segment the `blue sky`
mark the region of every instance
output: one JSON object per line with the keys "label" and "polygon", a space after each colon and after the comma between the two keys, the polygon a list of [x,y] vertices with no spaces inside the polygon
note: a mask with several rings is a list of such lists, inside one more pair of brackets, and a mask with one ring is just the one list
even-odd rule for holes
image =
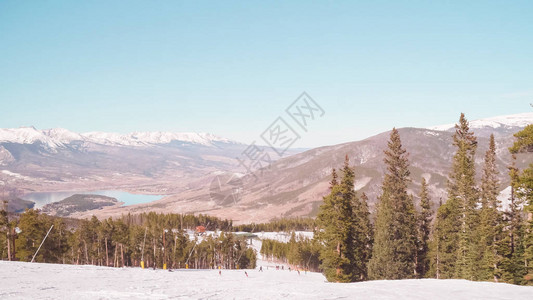
{"label": "blue sky", "polygon": [[533,1],[527,1],[327,1],[188,1],[0,1],[0,127],[34,126],[38,128],[63,127],[77,132],[96,131],[128,132],[133,131],[185,131],[208,132],[245,142],[259,140],[259,136],[303,91],[307,91],[325,110],[325,116],[313,122],[295,147],[310,147],[357,140],[396,127],[419,127],[455,122],[462,111],[471,119],[531,111],[533,92]]}

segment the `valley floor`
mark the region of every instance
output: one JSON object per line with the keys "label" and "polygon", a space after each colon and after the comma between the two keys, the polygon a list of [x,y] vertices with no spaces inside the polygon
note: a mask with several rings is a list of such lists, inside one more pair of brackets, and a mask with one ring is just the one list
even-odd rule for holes
{"label": "valley floor", "polygon": [[0,261],[0,299],[165,299],[234,299],[277,299],[281,298],[300,299],[338,299],[342,298],[357,299],[533,299],[533,287],[525,287],[499,283],[470,282],[465,280],[440,280],[428,279],[420,280],[374,281],[346,284],[328,283],[322,275],[317,273],[303,272],[299,275],[295,271],[267,269],[263,266],[264,273],[257,270],[246,270],[248,278],[243,270],[223,270],[221,275],[215,270],[176,270],[172,271],[132,268],[116,268]]}

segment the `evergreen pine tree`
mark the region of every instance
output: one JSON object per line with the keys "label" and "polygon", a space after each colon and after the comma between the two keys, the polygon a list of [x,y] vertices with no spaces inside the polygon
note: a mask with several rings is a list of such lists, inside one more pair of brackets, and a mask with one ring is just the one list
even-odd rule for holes
{"label": "evergreen pine tree", "polygon": [[[17,239],[15,244],[16,248],[16,258],[22,261],[31,261],[32,257],[33,256],[46,233],[47,229],[39,215],[38,210],[30,209],[24,212],[20,217],[18,226],[21,231],[17,236]],[[36,257],[36,261],[43,262],[44,258],[41,253]]]}
{"label": "evergreen pine tree", "polygon": [[334,167],[332,170],[332,178],[330,182],[330,191],[334,186],[338,185],[338,176],[336,172],[336,170]]}
{"label": "evergreen pine tree", "polygon": [[316,237],[324,246],[321,252],[322,266],[325,276],[329,281],[344,282],[363,280],[367,278],[367,263],[370,255],[371,233],[371,227],[366,199],[360,200],[354,190],[354,171],[349,165],[349,160],[347,155],[342,172],[342,178],[339,183],[334,168],[330,185],[331,193],[324,198],[324,203],[320,208],[317,220],[320,229]]}
{"label": "evergreen pine tree", "polygon": [[342,230],[343,231],[345,244],[344,247],[346,251],[345,257],[349,260],[350,264],[349,268],[351,268],[350,272],[351,276],[350,281],[360,280],[362,278],[366,275],[366,270],[364,270],[362,266],[366,267],[366,263],[360,260],[361,252],[358,248],[361,248],[360,237],[358,233],[359,229],[357,223],[357,219],[354,215],[354,209],[360,206],[360,202],[354,189],[354,171],[349,165],[349,159],[346,154],[344,165],[342,171],[342,178],[340,184],[343,201],[342,212],[340,216],[343,220],[344,226]]}
{"label": "evergreen pine tree", "polygon": [[9,251],[7,250],[7,246],[12,246],[8,242],[8,238],[10,238],[9,231],[9,227],[7,207],[7,201],[3,202],[5,203],[0,202],[0,256],[0,260],[4,260],[2,259],[7,258],[9,259],[8,255]]}
{"label": "evergreen pine tree", "polygon": [[524,277],[525,281],[524,283],[529,285],[533,285],[533,165],[531,165],[521,173],[519,184],[520,183],[521,190],[525,199],[524,211],[525,211],[527,217],[526,218],[524,226],[524,238],[523,236],[524,254],[525,270],[526,276]]}
{"label": "evergreen pine tree", "polygon": [[460,229],[459,208],[453,200],[444,204],[441,203],[437,211],[436,220],[434,225],[432,242],[430,244],[431,260],[431,269],[430,274],[438,279],[443,279],[454,278],[457,257],[456,257],[458,238],[458,227]]}
{"label": "evergreen pine tree", "polygon": [[498,281],[501,275],[501,255],[499,251],[502,241],[503,219],[499,209],[501,205],[497,197],[499,193],[499,182],[497,177],[498,173],[496,165],[496,148],[494,138],[491,134],[489,148],[485,154],[481,185],[481,201],[480,222],[478,230],[479,236],[478,246],[481,261],[479,274],[477,274],[477,279]]}
{"label": "evergreen pine tree", "polygon": [[356,194],[352,201],[353,214],[354,234],[353,241],[354,239],[354,275],[356,276],[355,280],[365,280],[369,277],[367,273],[368,267],[368,262],[371,256],[372,246],[372,225],[370,221],[370,213],[368,207],[368,197],[363,193],[360,199]]}
{"label": "evergreen pine tree", "polygon": [[425,277],[429,270],[429,240],[431,225],[431,217],[433,213],[431,209],[430,200],[427,188],[427,183],[425,179],[426,178],[422,178],[421,186],[421,190],[419,195],[420,199],[420,212],[418,215],[418,230],[417,253],[416,269],[418,277],[423,278]]}
{"label": "evergreen pine tree", "polygon": [[475,185],[475,172],[474,157],[477,146],[475,135],[470,131],[468,122],[462,113],[459,122],[455,127],[456,131],[453,137],[453,143],[457,150],[453,158],[452,170],[448,184],[448,201],[438,209],[435,229],[438,233],[438,241],[434,244],[439,246],[439,278],[456,278],[473,279],[478,271],[479,257],[476,240],[478,217],[476,208],[478,203],[478,192]]}
{"label": "evergreen pine tree", "polygon": [[[444,220],[445,213],[442,208],[442,200],[440,198],[435,221],[434,225],[431,229],[432,233],[430,236],[429,247],[429,269],[427,274],[426,272],[426,277],[433,277],[438,279],[442,278],[443,268],[442,260],[443,256],[443,249],[444,243],[450,244],[442,233]],[[444,270],[445,278],[449,271],[450,270]],[[450,267],[450,264],[445,264],[445,267]]]}
{"label": "evergreen pine tree", "polygon": [[379,199],[375,224],[374,244],[372,251],[372,257],[369,262],[369,268],[368,272],[371,279],[398,279],[414,277],[415,271],[416,241],[416,220],[414,206],[411,198],[407,193],[407,186],[409,179],[408,161],[406,151],[403,149],[398,131],[394,128],[391,133],[384,161],[387,166],[387,171],[382,186],[382,193]]}
{"label": "evergreen pine tree", "polygon": [[[317,238],[324,246],[320,255],[322,262],[321,266],[328,281],[339,282],[348,282],[353,281],[354,276],[353,271],[353,258],[354,254],[353,247],[353,231],[351,199],[344,194],[349,180],[350,174],[343,174],[349,176],[339,184],[330,186],[331,190],[330,194],[324,197],[324,202],[321,206],[317,218],[317,223],[319,230],[317,233]],[[351,178],[353,187],[353,173]],[[337,181],[332,179],[332,183]]]}
{"label": "evergreen pine tree", "polygon": [[364,262],[364,276],[361,278],[364,280],[368,279],[368,263],[372,255],[373,239],[374,232],[373,231],[373,226],[370,219],[370,213],[368,205],[369,200],[366,194],[363,192],[360,199],[360,205],[354,209],[354,213],[357,217],[356,228],[358,228],[361,235],[357,241],[362,247],[359,255],[360,259]]}
{"label": "evergreen pine tree", "polygon": [[511,180],[511,191],[509,207],[507,209],[504,214],[505,220],[505,237],[503,241],[505,247],[502,247],[503,258],[502,265],[502,278],[504,281],[516,284],[522,284],[527,271],[527,268],[524,263],[524,230],[522,214],[522,210],[523,200],[516,194],[520,186],[519,170],[516,167],[516,157],[513,153],[512,158],[512,164],[509,168],[509,173]]}
{"label": "evergreen pine tree", "polygon": [[[524,211],[526,215],[523,233],[524,233],[523,242],[524,252],[523,256],[526,276],[524,277],[525,281],[524,283],[529,285],[533,284],[533,164],[530,164],[518,177],[518,170],[514,169],[515,182],[518,188],[518,196],[524,198]],[[515,154],[521,152],[525,152],[529,153],[533,152],[533,123],[514,135],[516,140],[513,146],[509,149],[511,153]]]}

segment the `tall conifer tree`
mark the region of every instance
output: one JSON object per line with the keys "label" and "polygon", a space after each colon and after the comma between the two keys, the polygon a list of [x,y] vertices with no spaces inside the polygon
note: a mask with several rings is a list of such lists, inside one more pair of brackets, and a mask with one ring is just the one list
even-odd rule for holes
{"label": "tall conifer tree", "polygon": [[485,155],[484,162],[481,185],[481,206],[479,232],[479,252],[481,261],[480,266],[480,271],[477,275],[477,279],[498,281],[501,276],[501,254],[498,252],[502,242],[503,219],[499,209],[501,205],[497,197],[499,193],[499,182],[497,177],[498,173],[496,165],[496,146],[493,134],[490,138],[489,148]]}
{"label": "tall conifer tree", "polygon": [[[518,189],[517,196],[523,198],[524,204],[523,208],[525,216],[522,242],[523,240],[523,254],[524,268],[523,270],[519,269],[519,273],[526,273],[524,279],[524,283],[529,285],[533,284],[533,164],[531,164],[519,175],[517,169],[514,170],[514,179],[515,185]],[[516,139],[514,144],[510,149],[511,153],[515,154],[520,152],[533,153],[533,124],[531,124],[514,135]]]}
{"label": "tall conifer tree", "polygon": [[342,233],[343,244],[342,246],[344,251],[343,256],[348,261],[346,265],[343,266],[344,277],[342,281],[354,281],[363,275],[360,262],[362,262],[355,256],[360,254],[356,249],[356,245],[359,246],[356,233],[356,220],[353,215],[354,207],[359,205],[359,200],[354,189],[354,179],[355,175],[353,169],[350,167],[348,155],[346,155],[342,172],[342,178],[339,185],[341,189],[342,199],[342,204],[340,207],[340,213],[338,216],[342,221],[342,226],[340,230]]}
{"label": "tall conifer tree", "polygon": [[523,201],[518,192],[520,188],[520,174],[516,164],[516,155],[512,154],[512,163],[509,169],[509,174],[511,181],[511,192],[509,200],[509,206],[505,212],[504,216],[505,220],[505,236],[503,242],[505,246],[502,251],[503,255],[502,268],[502,279],[504,281],[516,284],[522,284],[525,276],[527,272],[527,268],[524,257],[525,251],[525,233],[524,222],[522,214]]}
{"label": "tall conifer tree", "polygon": [[437,211],[436,220],[434,225],[432,242],[430,244],[431,260],[431,275],[438,279],[454,278],[457,257],[456,256],[460,225],[459,208],[456,202],[450,201],[445,204],[441,204]]}
{"label": "tall conifer tree", "polygon": [[453,144],[457,149],[453,159],[452,169],[448,185],[448,201],[438,209],[435,231],[439,233],[438,237],[439,253],[440,278],[455,278],[474,279],[478,268],[479,258],[476,240],[477,227],[479,218],[476,208],[478,203],[478,193],[475,183],[475,162],[474,157],[477,146],[477,141],[474,135],[470,130],[468,122],[462,113],[459,122],[455,127],[456,131],[453,137]]}
{"label": "tall conifer tree", "polygon": [[333,169],[330,185],[331,193],[325,197],[317,218],[317,222],[320,228],[317,238],[324,246],[321,252],[322,266],[325,276],[329,281],[344,282],[363,280],[367,278],[367,263],[370,255],[372,232],[366,199],[359,200],[354,189],[354,171],[349,165],[349,160],[346,156],[342,172],[342,177],[339,183],[335,169]]}
{"label": "tall conifer tree", "polygon": [[368,262],[372,253],[373,234],[372,225],[370,219],[370,213],[368,207],[368,197],[363,193],[360,198],[355,196],[352,202],[353,209],[354,237],[354,248],[355,254],[354,267],[357,278],[354,279],[359,280],[364,280],[368,279],[367,269],[368,271]]}
{"label": "tall conifer tree", "polygon": [[[339,282],[352,282],[355,276],[353,273],[354,265],[353,233],[352,200],[350,197],[353,196],[353,172],[346,172],[349,167],[346,160],[342,182],[335,185],[337,173],[333,172],[331,190],[330,194],[324,197],[324,202],[321,206],[317,218],[317,222],[320,229],[317,234],[317,238],[324,246],[320,255],[322,262],[322,267],[325,275],[328,281]],[[351,183],[352,187],[351,191],[346,187]]]}
{"label": "tall conifer tree", "polygon": [[332,170],[332,178],[330,182],[330,190],[335,186],[338,184],[338,176],[336,172],[336,170],[334,167]]}
{"label": "tall conifer tree", "polygon": [[417,274],[419,278],[424,278],[429,269],[429,240],[431,225],[431,217],[433,213],[431,209],[430,200],[427,188],[427,183],[425,179],[426,178],[422,178],[421,186],[421,190],[419,195],[420,199],[420,212],[418,215],[418,230],[417,253]]}
{"label": "tall conifer tree", "polygon": [[416,222],[414,206],[411,198],[407,193],[407,185],[410,181],[409,177],[408,162],[406,151],[402,146],[398,131],[394,128],[391,133],[384,159],[387,169],[382,187],[382,193],[379,199],[375,224],[375,233],[372,254],[369,264],[369,278],[374,279],[394,279],[411,278],[415,276],[416,236]]}
{"label": "tall conifer tree", "polygon": [[[443,265],[442,261],[443,259],[443,249],[446,248],[444,243],[451,246],[451,243],[446,239],[444,234],[442,233],[443,229],[443,225],[445,219],[446,213],[443,208],[442,199],[440,199],[434,224],[431,229],[432,233],[430,236],[429,247],[429,257],[430,263],[428,273],[426,273],[426,277],[433,277],[439,279],[443,277],[444,272],[444,279],[448,273],[451,273],[450,270],[454,266],[451,266],[447,263]],[[448,270],[443,270],[443,266],[448,268]],[[450,258],[447,262],[451,262]]]}

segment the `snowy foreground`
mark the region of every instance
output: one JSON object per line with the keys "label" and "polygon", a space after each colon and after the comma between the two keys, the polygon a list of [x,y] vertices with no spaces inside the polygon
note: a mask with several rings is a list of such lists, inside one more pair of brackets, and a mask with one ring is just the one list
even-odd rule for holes
{"label": "snowy foreground", "polygon": [[339,298],[362,299],[533,299],[533,287],[525,287],[506,284],[471,282],[463,280],[439,280],[427,279],[423,280],[373,281],[347,284],[327,283],[322,275],[317,273],[298,273],[294,271],[269,269],[262,272],[255,270],[247,270],[249,277],[244,274],[244,270],[223,270],[221,275],[215,270],[178,270],[170,271],[133,268],[117,268],[14,262],[0,261],[0,299],[148,299],[165,299],[169,298],[180,299],[215,299],[219,298],[230,299],[276,299],[280,298],[301,299],[335,299]]}

